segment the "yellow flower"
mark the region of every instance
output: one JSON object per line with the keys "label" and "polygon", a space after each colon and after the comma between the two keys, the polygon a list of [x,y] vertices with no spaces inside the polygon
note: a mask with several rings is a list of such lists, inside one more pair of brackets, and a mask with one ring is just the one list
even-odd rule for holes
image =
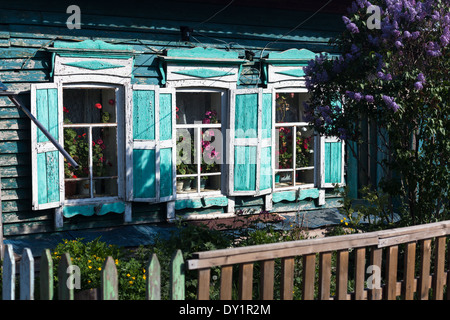
{"label": "yellow flower", "polygon": [[146,273],[145,267],[143,270],[143,273]]}
{"label": "yellow flower", "polygon": [[133,284],[133,281],[129,281],[129,284]]}
{"label": "yellow flower", "polygon": [[89,269],[92,269],[92,266],[88,266]]}
{"label": "yellow flower", "polygon": [[143,274],[143,279],[146,280],[146,276],[144,275]]}
{"label": "yellow flower", "polygon": [[57,255],[59,253],[55,251],[54,254],[55,255]]}
{"label": "yellow flower", "polygon": [[346,220],[345,216],[343,219],[344,220]]}
{"label": "yellow flower", "polygon": [[101,267],[99,267],[98,270],[101,271]]}
{"label": "yellow flower", "polygon": [[132,277],[133,280],[135,280],[135,277]]}
{"label": "yellow flower", "polygon": [[88,283],[91,283],[91,280],[88,280]]}
{"label": "yellow flower", "polygon": [[346,223],[345,221],[345,225],[348,225],[347,221]]}
{"label": "yellow flower", "polygon": [[91,260],[88,260],[88,263],[91,263]]}
{"label": "yellow flower", "polygon": [[128,277],[130,277],[130,274],[125,275]]}
{"label": "yellow flower", "polygon": [[115,263],[117,266],[118,263],[118,259],[115,259]]}
{"label": "yellow flower", "polygon": [[341,218],[340,222],[343,223],[343,220]]}

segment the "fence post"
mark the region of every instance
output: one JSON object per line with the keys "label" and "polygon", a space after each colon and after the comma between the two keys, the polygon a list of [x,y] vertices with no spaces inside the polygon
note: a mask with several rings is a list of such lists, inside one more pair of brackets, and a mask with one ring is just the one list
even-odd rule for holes
{"label": "fence post", "polygon": [[52,261],[51,253],[49,249],[44,249],[41,255],[40,264],[40,300],[53,300],[54,291],[53,286],[53,259]]}
{"label": "fence post", "polygon": [[160,274],[161,270],[159,261],[156,254],[154,252],[150,259],[147,267],[146,290],[146,300],[161,300],[161,287]]}
{"label": "fence post", "polygon": [[34,259],[31,250],[28,248],[24,248],[22,256],[20,263],[20,300],[34,300]]}
{"label": "fence post", "polygon": [[2,283],[3,281],[2,296],[3,300],[15,300],[15,272],[16,270],[13,249],[12,245],[6,243],[5,247],[3,264],[3,268]]}
{"label": "fence post", "polygon": [[177,250],[173,256],[171,261],[170,270],[170,300],[185,300],[185,266],[181,250]]}
{"label": "fence post", "polygon": [[115,265],[114,260],[111,256],[108,256],[104,264],[102,269],[101,282],[101,300],[118,300],[118,277],[117,270]]}
{"label": "fence post", "polygon": [[69,278],[68,269],[70,265],[71,267],[71,261],[69,253],[66,253],[62,254],[61,259],[58,266],[58,282],[59,280],[58,288],[58,296],[59,300],[74,300],[74,290],[72,286],[68,286],[67,283]]}

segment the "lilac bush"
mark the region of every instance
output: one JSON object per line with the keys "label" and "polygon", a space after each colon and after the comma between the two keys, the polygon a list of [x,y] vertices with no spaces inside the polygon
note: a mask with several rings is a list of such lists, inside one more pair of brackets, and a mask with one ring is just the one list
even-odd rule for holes
{"label": "lilac bush", "polygon": [[[360,122],[367,119],[372,125],[376,124],[380,138],[376,147],[379,153],[384,153],[383,161],[378,160],[384,171],[384,176],[377,188],[400,199],[413,223],[448,218],[450,174],[450,143],[449,80],[450,60],[449,48],[450,34],[450,14],[448,1],[434,0],[357,0],[352,3],[346,15],[342,17],[345,28],[341,35],[331,42],[340,53],[339,57],[332,57],[327,54],[320,54],[305,67],[306,85],[311,93],[311,98],[305,105],[305,120],[311,123],[318,132],[363,144]],[[380,28],[367,28],[369,14],[367,8],[372,5],[380,6]]]}

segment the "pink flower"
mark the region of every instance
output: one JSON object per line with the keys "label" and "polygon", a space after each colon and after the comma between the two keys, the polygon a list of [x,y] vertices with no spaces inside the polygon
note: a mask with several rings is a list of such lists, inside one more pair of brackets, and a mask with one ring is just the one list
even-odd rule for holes
{"label": "pink flower", "polygon": [[97,142],[97,144],[101,145],[102,143],[103,145],[103,140],[102,139],[98,139]]}
{"label": "pink flower", "polygon": [[115,100],[113,99],[111,99],[107,102],[111,105],[114,105],[115,104]]}
{"label": "pink flower", "polygon": [[202,123],[207,124],[211,123],[210,122],[210,119],[208,118],[206,118],[202,120]]}

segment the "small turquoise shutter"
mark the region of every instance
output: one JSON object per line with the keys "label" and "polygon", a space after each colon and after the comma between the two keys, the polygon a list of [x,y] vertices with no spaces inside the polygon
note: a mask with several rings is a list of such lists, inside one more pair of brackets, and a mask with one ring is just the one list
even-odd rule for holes
{"label": "small turquoise shutter", "polygon": [[128,161],[127,170],[131,165],[132,178],[132,182],[127,183],[128,188],[132,188],[127,193],[131,201],[156,202],[171,200],[175,196],[174,191],[174,175],[173,130],[174,126],[173,121],[173,107],[175,96],[173,92],[161,92],[158,86],[134,86],[132,96],[132,116],[129,120],[132,130],[128,129],[132,134],[132,152],[131,150],[132,161]]}
{"label": "small turquoise shutter", "polygon": [[273,95],[270,93],[263,93],[262,89],[240,89],[231,91],[230,120],[230,144],[229,148],[230,152],[229,157],[230,168],[229,181],[229,195],[253,195],[266,193],[271,191],[272,185],[272,157],[271,153],[272,135],[272,99]]}
{"label": "small turquoise shutter", "polygon": [[[63,158],[54,146],[43,133],[43,132],[32,123],[31,129],[32,159],[32,206],[33,210],[38,210],[59,207],[62,203],[63,199],[62,188],[64,176],[63,175]],[[60,87],[56,84],[36,84],[31,86],[31,112],[36,118],[47,130],[52,136],[62,144],[62,116],[61,112],[62,108],[61,93]]]}
{"label": "small turquoise shutter", "polygon": [[339,140],[337,137],[328,137],[320,137],[320,187],[326,188],[330,188],[337,184],[341,185],[344,184],[344,142]]}

